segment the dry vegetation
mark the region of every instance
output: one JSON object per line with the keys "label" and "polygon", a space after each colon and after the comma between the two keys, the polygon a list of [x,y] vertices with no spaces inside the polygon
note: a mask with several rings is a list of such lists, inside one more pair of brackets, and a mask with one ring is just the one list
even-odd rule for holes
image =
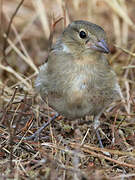
{"label": "dry vegetation", "polygon": [[[57,179],[64,180],[75,179],[73,180],[114,179],[135,179],[135,80],[135,18],[135,0],[63,0],[0,0],[0,11],[0,161],[0,179],[43,179],[52,180]],[[29,141],[24,138],[31,135],[45,122],[56,113],[46,105],[42,101],[35,93],[33,86],[35,78],[38,72],[38,68],[46,59],[50,43],[49,37],[50,35],[52,24],[63,16],[65,21],[62,20],[56,24],[53,42],[62,31],[65,25],[74,20],[81,19],[90,21],[100,25],[107,31],[111,53],[109,56],[109,60],[112,66],[117,73],[123,94],[125,99],[125,103],[114,103],[109,109],[101,118],[102,123],[101,128],[105,134],[101,133],[102,139],[105,149],[98,148],[99,146],[92,125],[91,117],[86,117],[86,119],[69,121],[63,117],[58,118],[41,133],[38,141]],[[105,155],[106,151],[110,153],[110,157]],[[16,138],[22,135],[22,138]]]}

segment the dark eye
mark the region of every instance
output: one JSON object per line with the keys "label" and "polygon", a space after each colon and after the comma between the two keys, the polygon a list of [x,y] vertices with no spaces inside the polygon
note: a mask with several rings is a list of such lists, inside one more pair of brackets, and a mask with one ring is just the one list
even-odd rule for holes
{"label": "dark eye", "polygon": [[79,34],[80,38],[85,39],[87,35],[86,36],[86,32],[82,31],[81,30]]}

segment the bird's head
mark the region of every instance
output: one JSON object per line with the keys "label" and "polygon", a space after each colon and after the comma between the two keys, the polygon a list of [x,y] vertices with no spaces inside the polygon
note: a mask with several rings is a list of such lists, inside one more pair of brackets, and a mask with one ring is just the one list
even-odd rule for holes
{"label": "bird's head", "polygon": [[70,50],[71,50],[74,52],[82,52],[93,53],[98,52],[105,53],[109,53],[109,51],[106,40],[106,34],[103,29],[99,26],[98,25],[85,21],[80,20],[76,21],[75,21],[68,25],[66,29],[64,31],[61,38],[62,39],[62,43]]}

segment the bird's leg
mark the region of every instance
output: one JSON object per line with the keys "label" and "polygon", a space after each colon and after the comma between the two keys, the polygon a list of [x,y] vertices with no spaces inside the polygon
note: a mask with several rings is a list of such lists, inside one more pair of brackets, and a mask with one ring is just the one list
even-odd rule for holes
{"label": "bird's leg", "polygon": [[[35,140],[36,141],[38,139],[39,135],[44,128],[45,128],[51,123],[58,117],[61,116],[57,113],[51,118],[50,119],[47,123],[44,123],[33,135],[26,137],[25,137],[22,139],[29,140]],[[19,140],[20,139],[23,138],[18,136]]]}
{"label": "bird's leg", "polygon": [[[98,114],[99,115],[94,116],[94,124],[93,125],[96,132],[97,137],[99,142],[100,147],[103,148],[105,147],[103,146],[101,138],[99,132],[98,128],[99,128],[100,123],[99,119],[105,108]],[[110,156],[110,153],[108,152],[103,152],[106,156]]]}
{"label": "bird's leg", "polygon": [[100,147],[103,148],[105,147],[103,145],[101,139],[98,128],[99,128],[100,123],[99,119],[103,111],[101,111],[98,115],[94,116],[94,121],[93,125],[96,132],[97,137],[99,142]]}

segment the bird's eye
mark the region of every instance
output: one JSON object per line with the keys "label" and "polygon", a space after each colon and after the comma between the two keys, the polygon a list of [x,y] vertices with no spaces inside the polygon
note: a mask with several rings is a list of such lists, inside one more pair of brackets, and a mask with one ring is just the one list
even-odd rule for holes
{"label": "bird's eye", "polygon": [[85,39],[87,37],[86,32],[85,33],[82,29],[82,32],[81,30],[79,34],[80,38]]}

